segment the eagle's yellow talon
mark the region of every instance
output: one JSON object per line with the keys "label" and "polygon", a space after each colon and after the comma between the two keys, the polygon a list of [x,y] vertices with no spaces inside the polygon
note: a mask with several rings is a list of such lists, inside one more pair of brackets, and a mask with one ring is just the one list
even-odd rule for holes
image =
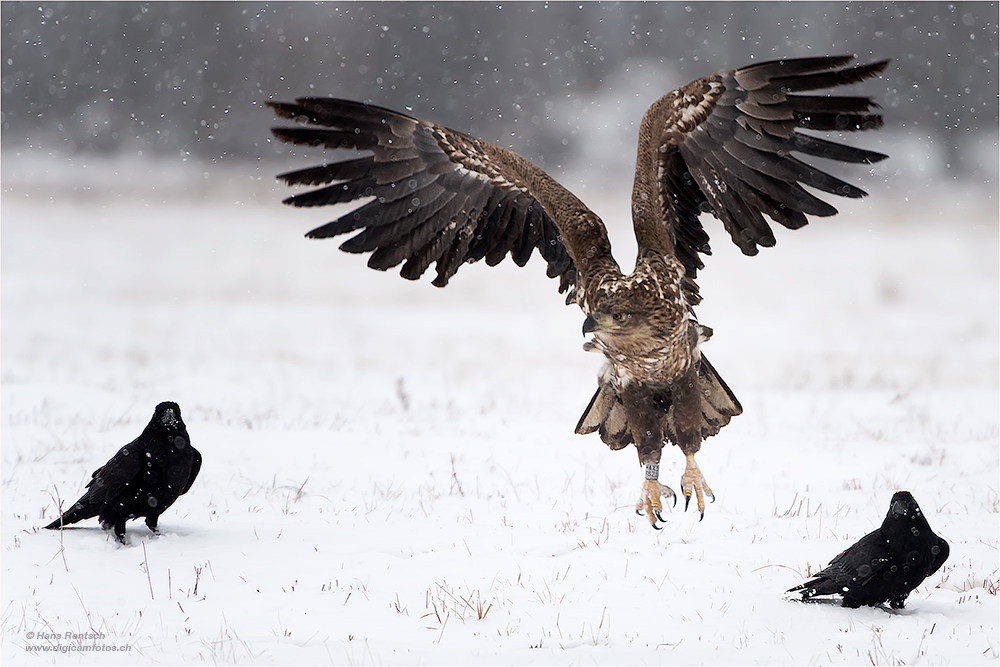
{"label": "eagle's yellow talon", "polygon": [[671,488],[655,480],[648,479],[643,482],[640,497],[635,507],[636,513],[642,516],[646,516],[653,528],[660,530],[663,522],[661,496],[673,497],[676,505],[676,496]]}
{"label": "eagle's yellow talon", "polygon": [[687,456],[687,466],[681,478],[682,492],[686,498],[685,507],[685,512],[688,508],[692,494],[695,496],[697,507],[702,518],[704,517],[705,505],[705,495],[711,496],[711,501],[715,502],[715,496],[697,465],[693,453]]}

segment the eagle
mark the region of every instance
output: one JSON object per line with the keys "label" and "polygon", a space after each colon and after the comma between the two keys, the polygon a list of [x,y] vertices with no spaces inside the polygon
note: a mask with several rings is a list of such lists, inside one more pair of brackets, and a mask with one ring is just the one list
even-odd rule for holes
{"label": "eagle", "polygon": [[306,233],[309,238],[326,238],[357,232],[339,246],[348,253],[369,253],[368,266],[382,271],[401,265],[401,276],[415,281],[434,263],[433,285],[443,288],[463,264],[484,260],[492,267],[508,256],[523,267],[536,250],[569,303],[576,303],[584,312],[584,349],[602,352],[606,359],[596,391],[576,427],[576,434],[597,433],[612,450],[635,444],[644,477],[635,511],[660,530],[664,498],[678,502],[674,490],[659,481],[660,452],[667,442],[678,445],[687,462],[679,483],[688,508],[693,494],[703,520],[706,497],[716,499],[694,458],[702,443],[742,412],[741,404],[700,349],[713,330],[699,323],[693,311],[702,298],[695,278],[711,248],[700,214],[709,213],[718,218],[736,246],[747,256],[776,243],[768,219],[791,230],[807,225],[807,216],[833,216],[838,210],[809,190],[852,198],[864,197],[866,192],[798,158],[795,154],[848,163],[875,164],[887,155],[839,143],[804,131],[843,132],[878,129],[884,123],[877,104],[870,97],[807,94],[862,81],[883,72],[889,60],[857,65],[849,55],[772,60],[704,77],[663,96],[647,108],[640,125],[630,212],[638,248],[634,270],[626,276],[614,258],[605,224],[582,201],[536,165],[512,151],[440,125],[368,103],[333,98],[303,97],[291,102],[267,101],[278,117],[297,124],[271,128],[275,138],[292,144],[354,151],[362,156],[280,174],[278,179],[292,186],[322,186],[287,197],[284,203],[300,208],[369,200],[335,220]]}

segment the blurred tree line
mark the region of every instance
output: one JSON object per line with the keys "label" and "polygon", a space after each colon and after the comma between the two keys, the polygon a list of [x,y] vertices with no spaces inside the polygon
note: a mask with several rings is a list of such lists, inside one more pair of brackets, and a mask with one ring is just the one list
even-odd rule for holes
{"label": "blurred tree line", "polygon": [[[403,110],[514,148],[543,165],[558,165],[581,137],[573,131],[574,100],[601,92],[636,99],[627,74],[641,68],[655,90],[641,91],[640,109],[673,87],[718,70],[774,57],[857,53],[861,59],[894,58],[887,76],[864,87],[886,108],[888,124],[896,130],[920,134],[940,143],[949,169],[959,175],[966,167],[962,149],[982,131],[996,133],[998,124],[997,47],[997,3],[728,3],[320,3],[3,3],[2,8],[2,143],[4,148],[40,147],[58,151],[192,156],[209,160],[271,157],[276,153],[266,133],[272,119],[261,102],[304,95],[330,95],[360,99]],[[634,145],[620,147],[631,156]]]}

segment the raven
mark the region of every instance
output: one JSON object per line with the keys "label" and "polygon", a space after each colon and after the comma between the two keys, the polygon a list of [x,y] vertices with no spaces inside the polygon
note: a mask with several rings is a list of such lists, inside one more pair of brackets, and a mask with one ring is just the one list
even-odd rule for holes
{"label": "raven", "polygon": [[934,533],[910,492],[898,491],[892,498],[889,511],[881,526],[835,557],[828,566],[808,581],[787,591],[801,591],[802,601],[818,596],[838,594],[843,597],[842,607],[857,608],[863,605],[877,606],[888,602],[892,609],[901,609],[908,595],[926,578],[938,570],[949,556],[949,544]]}
{"label": "raven", "polygon": [[104,529],[113,528],[116,539],[125,545],[125,524],[127,520],[146,517],[145,522],[151,531],[157,532],[157,519],[179,497],[190,489],[201,467],[203,456],[192,446],[178,406],[175,402],[163,402],[156,406],[152,419],[138,438],[121,448],[105,465],[94,472],[83,496],[57,520],[46,526],[47,530],[59,528],[97,515]]}

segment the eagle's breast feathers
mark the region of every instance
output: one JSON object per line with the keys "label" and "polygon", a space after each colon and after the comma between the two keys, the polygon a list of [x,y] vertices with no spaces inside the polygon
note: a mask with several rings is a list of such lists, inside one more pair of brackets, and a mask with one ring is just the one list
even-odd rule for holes
{"label": "eagle's breast feathers", "polygon": [[586,349],[600,351],[605,354],[620,387],[634,381],[653,386],[665,387],[684,374],[697,357],[698,336],[691,337],[690,327],[697,326],[691,319],[683,287],[685,268],[676,258],[645,252],[639,259],[633,272],[627,276],[609,277],[595,282],[585,299],[584,310],[590,315],[602,318],[611,325],[595,332],[593,342]]}

